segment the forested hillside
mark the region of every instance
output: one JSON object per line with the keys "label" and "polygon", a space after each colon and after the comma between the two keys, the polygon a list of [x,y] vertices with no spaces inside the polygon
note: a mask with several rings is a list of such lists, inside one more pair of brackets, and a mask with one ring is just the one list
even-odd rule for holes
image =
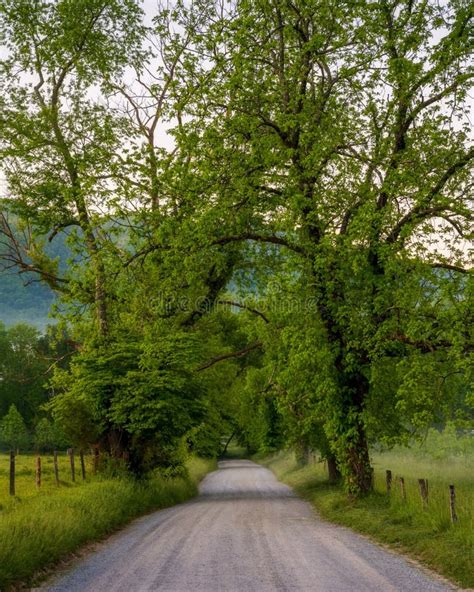
{"label": "forested hillside", "polygon": [[[473,79],[471,58],[472,4],[463,1],[295,2],[246,1],[224,4],[203,0],[191,4],[177,2],[145,19],[139,3],[130,0],[80,1],[27,2],[24,10],[10,0],[0,12],[0,24],[7,49],[2,64],[0,153],[11,197],[9,208],[23,234],[19,241],[4,212],[0,218],[0,261],[45,285],[30,288],[41,300],[30,306],[42,314],[54,294],[61,306],[60,327],[67,332],[70,349],[66,365],[53,347],[44,382],[50,398],[44,411],[76,447],[98,446],[114,459],[127,459],[127,469],[139,476],[157,467],[178,472],[191,452],[217,457],[231,437],[251,453],[292,448],[303,464],[313,449],[326,460],[331,480],[341,480],[352,499],[373,489],[371,448],[410,444],[449,420],[460,430],[471,429],[473,417],[473,300],[472,265],[466,245],[472,236],[472,166],[474,155],[469,139],[469,97]],[[9,279],[9,289],[2,283],[4,315],[20,307],[18,279]],[[58,259],[66,236],[72,259],[66,266]]]}
{"label": "forested hillside", "polygon": [[21,278],[15,273],[2,271],[0,274],[0,320],[9,325],[13,325],[20,322],[25,322],[41,329],[42,329],[51,321],[48,316],[51,306],[55,299],[53,292],[45,286],[37,282],[27,285],[24,284],[29,280],[25,277]]}
{"label": "forested hillside", "polygon": [[[0,321],[9,326],[22,322],[30,324],[42,330],[50,323],[55,321],[47,317],[56,298],[54,291],[39,278],[37,274],[22,270],[13,264],[6,256],[0,266]],[[61,262],[61,268],[65,267],[71,254],[65,243],[65,236],[55,237],[52,241],[46,241],[45,252],[52,259],[56,259]],[[0,201],[0,208],[14,235],[19,242],[26,246],[24,232],[18,228],[18,218],[8,212],[8,201]],[[4,256],[8,253],[7,245],[3,244]]]}

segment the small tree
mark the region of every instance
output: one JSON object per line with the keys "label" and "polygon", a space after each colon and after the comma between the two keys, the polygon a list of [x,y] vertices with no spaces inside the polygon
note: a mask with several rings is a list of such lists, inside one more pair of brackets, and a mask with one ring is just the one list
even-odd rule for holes
{"label": "small tree", "polygon": [[27,448],[30,442],[30,438],[23,418],[13,403],[9,409],[8,413],[4,417],[0,423],[0,441],[2,445],[15,449],[23,448]]}

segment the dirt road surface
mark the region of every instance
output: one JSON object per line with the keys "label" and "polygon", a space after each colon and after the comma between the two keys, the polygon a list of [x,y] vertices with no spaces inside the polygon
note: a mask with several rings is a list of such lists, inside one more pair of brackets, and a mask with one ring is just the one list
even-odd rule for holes
{"label": "dirt road surface", "polygon": [[151,514],[135,521],[127,528],[111,537],[88,556],[80,560],[67,571],[44,585],[42,590],[75,592],[134,592],[158,590],[169,592],[259,592],[282,591],[349,592],[439,592],[453,589],[443,582],[433,578],[409,563],[405,559],[385,550],[346,529],[324,522],[316,516],[308,503],[298,498],[268,470],[247,460],[219,462],[219,470],[208,475],[201,484],[199,496],[190,502]]}

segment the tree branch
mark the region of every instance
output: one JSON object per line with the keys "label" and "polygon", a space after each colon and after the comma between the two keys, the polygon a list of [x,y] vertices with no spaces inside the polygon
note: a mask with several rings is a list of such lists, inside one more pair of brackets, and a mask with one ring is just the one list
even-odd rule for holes
{"label": "tree branch", "polygon": [[271,235],[267,236],[249,232],[238,235],[231,235],[226,237],[222,237],[211,242],[211,245],[224,245],[229,243],[249,240],[252,241],[281,245],[300,254],[306,255],[306,251],[300,246],[292,243],[285,238],[280,236]]}
{"label": "tree branch", "polygon": [[399,220],[399,221],[388,235],[386,239],[386,243],[392,244],[397,241],[402,230],[409,223],[425,219],[447,210],[449,206],[439,206],[425,209],[420,205],[415,207]]}
{"label": "tree branch", "polygon": [[472,273],[474,271],[472,269],[468,269],[452,264],[441,262],[435,262],[428,264],[433,268],[437,269],[435,268],[445,269],[461,273],[466,274]]}
{"label": "tree branch", "polygon": [[415,220],[421,219],[448,210],[449,206],[436,206],[429,208],[427,206],[444,188],[451,178],[455,175],[457,171],[461,169],[474,159],[474,146],[457,161],[450,166],[428,193],[423,202],[415,206],[404,216],[399,221],[388,235],[386,239],[387,244],[396,242],[404,226]]}
{"label": "tree branch", "polygon": [[20,274],[25,273],[32,273],[36,274],[55,291],[64,292],[69,292],[66,287],[69,282],[67,278],[62,278],[43,268],[28,261],[24,253],[24,249],[17,238],[5,215],[0,212],[0,236],[6,238],[0,244],[4,245],[6,251],[0,253],[0,261],[5,261],[4,269],[18,268]]}
{"label": "tree branch", "polygon": [[423,353],[431,353],[438,350],[449,348],[453,344],[447,341],[431,342],[423,340],[414,340],[400,333],[395,334],[390,336],[390,339],[413,347],[417,349]]}
{"label": "tree branch", "polygon": [[213,358],[196,369],[197,373],[198,372],[205,370],[219,362],[224,361],[231,358],[242,357],[248,353],[263,346],[262,341],[258,341],[238,351],[220,355]]}
{"label": "tree branch", "polygon": [[227,300],[220,300],[219,299],[218,304],[222,304],[237,307],[243,309],[245,309],[254,314],[261,317],[265,322],[265,323],[269,323],[270,322],[268,318],[265,314],[258,310],[250,307],[244,304],[238,302]]}

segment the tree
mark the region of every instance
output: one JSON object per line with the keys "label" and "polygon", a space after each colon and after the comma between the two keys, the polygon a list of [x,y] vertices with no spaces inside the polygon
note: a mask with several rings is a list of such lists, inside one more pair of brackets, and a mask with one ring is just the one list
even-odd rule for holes
{"label": "tree", "polygon": [[0,414],[4,415],[13,403],[30,426],[35,417],[39,406],[47,399],[47,393],[43,386],[45,379],[44,373],[50,363],[42,357],[46,353],[42,347],[38,330],[25,324],[18,324],[7,329],[0,325],[0,351],[1,355],[0,364]]}
{"label": "tree", "polygon": [[[0,16],[9,52],[1,67],[4,81],[1,152],[12,199],[7,206],[21,221],[26,233],[22,241],[14,231],[8,212],[3,212],[1,227],[4,264],[26,273],[34,273],[61,295],[74,327],[73,336],[81,349],[69,375],[59,371],[53,385],[62,392],[52,399],[51,410],[72,441],[101,439],[113,454],[121,454],[125,445],[146,455],[143,432],[152,443],[162,437],[166,448],[172,447],[192,424],[201,420],[200,403],[196,391],[198,382],[184,363],[169,370],[169,388],[158,375],[154,386],[151,382],[152,371],[143,372],[138,364],[150,344],[147,326],[170,316],[178,350],[185,349],[182,333],[189,330],[188,346],[194,349],[193,326],[207,311],[204,304],[183,308],[175,305],[174,298],[183,294],[193,304],[203,292],[215,299],[232,272],[233,249],[197,268],[198,256],[185,275],[174,269],[181,255],[169,248],[190,206],[175,189],[177,172],[186,170],[187,151],[171,152],[159,147],[156,135],[174,117],[182,125],[184,107],[206,74],[203,62],[195,59],[195,44],[203,32],[213,3],[203,1],[188,9],[179,2],[170,10],[161,6],[152,26],[145,28],[136,2],[129,0],[106,1],[84,0],[79,7],[67,1],[28,2],[22,11],[11,1],[1,9]],[[48,256],[46,245],[64,232],[73,255],[66,269],[60,269],[57,261]],[[143,265],[136,257],[156,236],[168,238],[164,255],[157,253]],[[171,331],[166,329],[162,344],[156,346],[157,356],[167,347]],[[136,77],[125,85],[123,73],[128,65]],[[81,393],[74,389],[74,381],[85,387]],[[163,295],[161,301],[149,297],[150,293]],[[105,382],[114,371],[118,379]],[[137,468],[143,459],[133,459]],[[18,70],[27,72],[27,77],[18,74]]]}
{"label": "tree", "polygon": [[57,393],[48,406],[55,420],[70,440],[82,446],[100,443],[114,456],[121,457],[124,451],[130,452],[130,466],[135,473],[142,473],[155,465],[175,464],[174,453],[179,450],[181,440],[203,417],[202,391],[198,379],[192,371],[196,361],[195,340],[175,332],[167,337],[162,330],[160,342],[156,343],[147,339],[134,341],[126,333],[121,340],[116,338],[113,344],[90,346],[81,352],[73,361],[70,372],[58,371],[52,382]]}
{"label": "tree", "polygon": [[0,442],[5,446],[15,450],[28,448],[30,441],[30,437],[23,418],[13,403],[10,407],[8,412],[0,422]]}
{"label": "tree", "polygon": [[[472,7],[464,0],[450,2],[383,0],[376,3],[246,0],[227,6],[203,0],[188,8],[180,2],[159,11],[152,26],[145,28],[135,2],[81,0],[81,11],[66,0],[26,4],[24,12],[11,0],[0,12],[9,52],[2,66],[3,85],[1,150],[13,199],[10,204],[25,225],[25,241],[18,240],[6,215],[2,216],[3,261],[38,275],[64,296],[80,351],[70,373],[58,373],[60,391],[51,409],[81,437],[99,438],[120,453],[123,443],[135,449],[135,466],[150,458],[171,462],[184,437],[204,425],[214,441],[217,366],[231,370],[231,379],[248,373],[240,424],[234,407],[230,417],[254,445],[270,448],[289,442],[300,447],[318,444],[329,459],[334,457],[353,496],[371,489],[370,442],[374,439],[401,440],[436,419],[442,398],[452,393],[455,376],[468,385],[473,341],[464,323],[472,314],[472,282],[456,239],[471,233],[470,169],[474,155],[467,142],[465,105],[473,74],[468,63]],[[65,274],[45,252],[44,243],[67,228],[74,259]],[[265,307],[274,298],[271,277],[282,277],[279,303],[313,302],[286,316]],[[214,314],[219,301],[243,312],[233,314],[240,328],[225,332],[230,318]],[[161,148],[156,134],[166,128],[174,147]],[[272,388],[259,397],[260,383],[272,376]],[[122,73],[129,62],[135,79],[124,84]],[[296,387],[290,374],[300,372],[302,384]],[[18,67],[34,78],[33,84],[17,72]],[[73,421],[77,404],[81,421]],[[251,293],[251,303],[238,299]]]}
{"label": "tree", "polygon": [[[224,45],[216,61],[223,66],[223,83],[208,94],[208,104],[214,108],[215,118],[201,138],[198,151],[208,157],[196,164],[196,174],[206,178],[212,210],[205,201],[201,215],[213,237],[207,243],[218,245],[253,242],[277,245],[302,258],[301,274],[312,288],[320,330],[313,348],[324,361],[319,370],[316,391],[324,429],[352,495],[371,489],[368,435],[369,413],[377,411],[376,370],[393,358],[404,375],[390,396],[401,418],[398,424],[417,428],[432,420],[438,389],[429,389],[415,410],[402,402],[407,398],[413,401],[425,367],[433,377],[441,376],[446,363],[463,372],[466,354],[472,353],[472,338],[464,329],[463,316],[470,313],[469,281],[456,238],[469,236],[472,221],[469,192],[473,151],[467,145],[466,95],[472,84],[468,37],[473,8],[467,3],[406,2],[385,0],[374,4],[293,2],[284,3],[240,2],[236,17],[230,18]],[[443,251],[432,246],[443,240]]]}
{"label": "tree", "polygon": [[41,413],[41,406],[46,403],[50,395],[46,384],[52,371],[56,367],[66,368],[71,356],[75,351],[75,346],[58,327],[50,327],[47,333],[42,336],[35,327],[24,324],[19,324],[6,328],[0,322],[0,416],[6,413],[13,403],[24,419],[28,429],[32,429]]}
{"label": "tree", "polygon": [[[112,73],[119,75],[127,63],[137,55],[141,41],[141,12],[135,2],[128,0],[105,2],[101,0],[81,0],[80,4],[66,1],[26,2],[20,6],[14,1],[4,2],[0,11],[0,20],[9,54],[2,61],[2,93],[0,103],[2,108],[0,152],[12,199],[10,207],[29,226],[26,243],[22,243],[13,232],[7,217],[2,213],[0,229],[5,239],[3,260],[25,272],[35,272],[54,290],[94,306],[100,334],[105,337],[108,331],[108,289],[105,270],[106,251],[102,243],[95,210],[107,209],[110,204],[110,188],[104,181],[113,151],[119,151],[119,142],[111,113],[89,94],[94,85],[100,85]],[[81,273],[83,265],[71,266],[68,274],[62,275],[55,260],[48,257],[43,247],[45,240],[52,240],[57,233],[67,231],[88,261],[88,274]]]}

